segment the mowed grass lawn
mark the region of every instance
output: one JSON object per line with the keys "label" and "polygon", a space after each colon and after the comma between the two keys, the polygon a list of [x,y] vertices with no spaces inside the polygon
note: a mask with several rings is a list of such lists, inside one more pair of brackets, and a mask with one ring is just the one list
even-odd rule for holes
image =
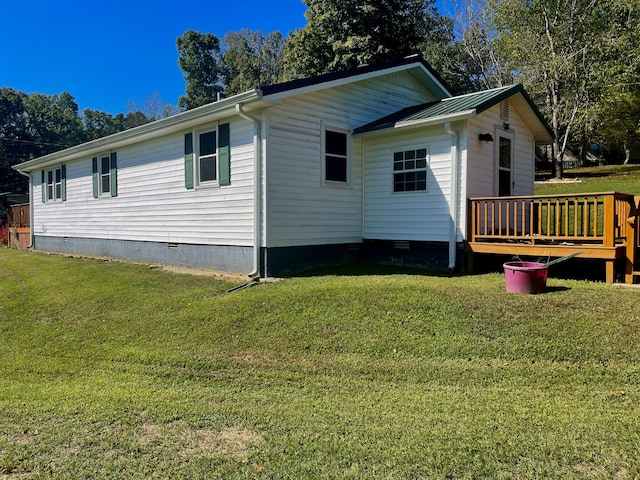
{"label": "mowed grass lawn", "polygon": [[631,479],[640,477],[640,290],[591,282],[549,279],[547,293],[540,295],[507,294],[502,274],[450,277],[358,266],[305,278],[290,278],[226,294],[233,285],[213,278],[174,274],[139,265],[0,250],[0,469],[11,479],[140,478],[228,479],[385,478],[603,478]]}
{"label": "mowed grass lawn", "polygon": [[[611,165],[600,167],[587,167],[564,170],[564,176],[565,182],[561,183],[552,181],[535,184],[535,193],[539,195],[610,192],[614,191],[634,195],[640,195],[640,165],[631,164],[629,165]],[[550,173],[537,175],[539,179],[544,180],[550,178]],[[572,183],[571,180],[579,180]]]}

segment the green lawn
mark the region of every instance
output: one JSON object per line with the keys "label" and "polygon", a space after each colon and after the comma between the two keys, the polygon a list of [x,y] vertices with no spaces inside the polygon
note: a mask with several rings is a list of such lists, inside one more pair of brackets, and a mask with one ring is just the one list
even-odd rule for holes
{"label": "green lawn", "polygon": [[0,250],[0,469],[14,479],[139,478],[203,479],[400,478],[639,478],[640,470],[640,291],[632,288],[550,278],[545,295],[507,294],[502,274],[452,277],[357,266],[306,278],[291,278],[226,294],[232,285],[212,278],[173,274],[145,266]]}
{"label": "green lawn", "polygon": [[[635,195],[640,195],[640,165],[613,165],[609,166],[580,168],[564,170],[564,180],[579,180],[575,183],[559,183],[551,182],[537,183],[535,187],[535,193],[541,195],[552,194],[562,194],[608,192],[617,192]],[[536,176],[543,181],[550,178],[550,173],[542,173]]]}

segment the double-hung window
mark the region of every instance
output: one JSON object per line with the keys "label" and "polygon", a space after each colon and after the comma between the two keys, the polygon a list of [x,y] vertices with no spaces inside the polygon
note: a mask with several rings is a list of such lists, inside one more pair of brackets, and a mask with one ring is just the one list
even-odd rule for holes
{"label": "double-hung window", "polygon": [[43,170],[42,175],[42,201],[47,202],[62,201],[66,200],[66,167],[62,165],[49,170]]}
{"label": "double-hung window", "polygon": [[92,158],[93,194],[94,198],[110,196],[113,197],[117,196],[117,155],[115,151],[97,156]]}
{"label": "double-hung window", "polygon": [[216,182],[218,178],[217,171],[217,130],[198,133],[197,138],[197,180],[199,185]]}
{"label": "double-hung window", "polygon": [[111,160],[109,155],[100,157],[100,162],[99,181],[100,189],[99,194],[102,195],[106,194],[110,194],[111,188],[110,180],[111,164]]}
{"label": "double-hung window", "polygon": [[427,191],[427,182],[428,152],[426,147],[393,152],[393,192],[402,192]]}
{"label": "double-hung window", "polygon": [[184,137],[184,146],[185,188],[190,189],[197,187],[222,186],[230,185],[231,179],[230,135],[229,124],[225,123],[213,128],[187,133]]}
{"label": "double-hung window", "polygon": [[343,130],[327,128],[323,128],[324,164],[324,180],[326,183],[347,184],[349,175],[349,155],[348,132]]}

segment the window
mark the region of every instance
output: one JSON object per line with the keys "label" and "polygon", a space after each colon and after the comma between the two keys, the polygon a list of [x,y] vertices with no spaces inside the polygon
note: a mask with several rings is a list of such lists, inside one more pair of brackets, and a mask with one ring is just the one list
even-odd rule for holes
{"label": "window", "polygon": [[231,181],[230,132],[229,123],[219,125],[214,129],[185,134],[184,143],[185,189],[192,189],[196,186],[223,186],[230,185]]}
{"label": "window", "polygon": [[198,134],[198,143],[197,170],[198,174],[197,178],[199,184],[217,181],[217,131],[210,131]]}
{"label": "window", "polygon": [[499,177],[498,181],[499,183],[499,196],[508,196],[512,194],[512,179],[511,181],[512,173],[512,143],[511,139],[500,136],[498,149],[499,149],[498,157],[499,164],[498,173]]}
{"label": "window", "polygon": [[400,192],[427,191],[427,148],[417,148],[393,153],[393,179],[394,181],[393,192]]}
{"label": "window", "polygon": [[334,130],[324,129],[324,178],[326,182],[335,182],[348,183],[348,136],[346,132]]}
{"label": "window", "polygon": [[110,184],[111,176],[110,174],[111,170],[111,160],[109,155],[100,158],[100,181],[99,179],[100,187],[100,195],[106,194],[110,194],[111,188]]}
{"label": "window", "polygon": [[42,201],[45,202],[62,201],[66,200],[66,167],[63,165],[50,170],[44,170],[42,173],[42,190],[43,188]]}
{"label": "window", "polygon": [[97,157],[93,157],[92,162],[93,192],[94,198],[105,196],[109,196],[113,197],[117,196],[117,155],[115,151],[108,154],[104,154]]}

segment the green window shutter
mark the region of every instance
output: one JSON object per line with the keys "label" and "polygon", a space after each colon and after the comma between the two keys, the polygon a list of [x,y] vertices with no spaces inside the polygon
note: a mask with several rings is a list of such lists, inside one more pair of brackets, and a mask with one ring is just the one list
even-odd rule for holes
{"label": "green window shutter", "polygon": [[185,189],[194,189],[194,162],[193,139],[193,133],[187,133],[184,137],[184,159],[185,181]]}
{"label": "green window shutter", "polygon": [[117,197],[117,156],[116,152],[112,152],[110,156],[110,193],[112,197]]}
{"label": "green window shutter", "polygon": [[98,163],[98,159],[97,157],[93,157],[92,162],[92,168],[93,190],[93,196],[94,198],[98,198],[99,194],[99,186]]}
{"label": "green window shutter", "polygon": [[66,165],[62,165],[61,168],[61,191],[62,201],[66,201]]}
{"label": "green window shutter", "polygon": [[46,174],[45,170],[42,170],[41,178],[42,202],[42,203],[46,203]]}
{"label": "green window shutter", "polygon": [[230,132],[229,123],[218,125],[218,132],[219,142],[218,146],[219,166],[219,185],[230,185],[230,160]]}

